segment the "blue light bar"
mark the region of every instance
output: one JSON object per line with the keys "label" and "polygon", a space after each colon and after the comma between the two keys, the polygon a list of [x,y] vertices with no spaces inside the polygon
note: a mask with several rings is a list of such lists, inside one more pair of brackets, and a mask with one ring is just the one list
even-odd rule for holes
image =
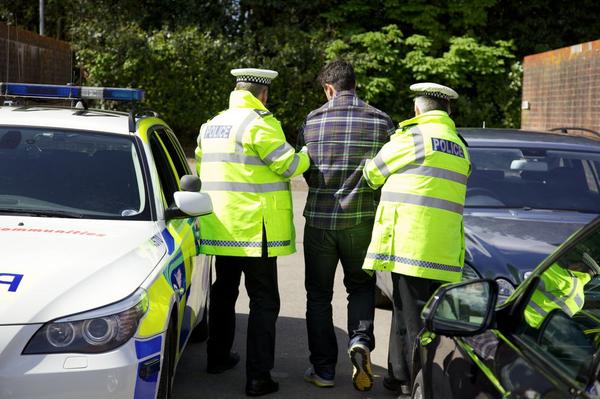
{"label": "blue light bar", "polygon": [[145,93],[144,90],[139,89],[119,88],[90,87],[82,86],[58,85],[27,84],[20,83],[0,83],[0,96],[58,99],[69,99],[73,100],[86,99],[96,99],[105,100],[139,102],[143,101]]}

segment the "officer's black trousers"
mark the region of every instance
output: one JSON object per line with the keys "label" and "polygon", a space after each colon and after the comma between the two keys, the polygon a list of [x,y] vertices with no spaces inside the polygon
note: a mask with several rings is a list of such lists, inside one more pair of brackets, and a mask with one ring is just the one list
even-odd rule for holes
{"label": "officer's black trousers", "polygon": [[440,284],[439,281],[392,273],[393,291],[393,319],[391,324],[390,341],[388,356],[388,374],[396,379],[408,382],[412,372],[412,358],[416,337],[423,327],[423,323],[420,314],[425,304]]}
{"label": "officer's black trousers", "polygon": [[274,365],[274,358],[276,327],[276,322],[280,307],[280,300],[278,290],[276,257],[248,257],[216,256],[215,266],[216,272],[216,278],[211,288],[209,314],[209,337],[207,345],[208,362],[221,363],[229,354],[234,340],[236,319],[235,305],[239,292],[239,287],[242,271],[244,274],[246,290],[250,299],[250,309],[247,328],[246,373],[248,379],[260,379],[267,378]]}

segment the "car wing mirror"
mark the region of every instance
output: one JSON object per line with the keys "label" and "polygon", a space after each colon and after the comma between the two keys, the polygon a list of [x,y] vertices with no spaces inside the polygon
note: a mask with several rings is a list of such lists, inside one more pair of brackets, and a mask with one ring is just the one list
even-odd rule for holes
{"label": "car wing mirror", "polygon": [[199,178],[197,176],[193,175],[185,175],[181,177],[180,182],[180,187],[181,191],[194,192],[199,192],[201,189],[201,182]]}
{"label": "car wing mirror", "polygon": [[212,213],[213,208],[211,199],[208,193],[200,192],[201,186],[200,180],[197,176],[191,175],[184,175],[180,181],[181,191],[174,192],[174,205],[165,210],[165,219],[170,219],[185,218],[206,215]]}
{"label": "car wing mirror", "polygon": [[495,308],[498,296],[498,287],[496,282],[492,280],[471,280],[455,284],[447,284],[440,287],[431,298],[424,308],[422,314],[426,327],[430,331],[441,335],[452,336],[470,336],[480,334],[491,326],[494,319]]}

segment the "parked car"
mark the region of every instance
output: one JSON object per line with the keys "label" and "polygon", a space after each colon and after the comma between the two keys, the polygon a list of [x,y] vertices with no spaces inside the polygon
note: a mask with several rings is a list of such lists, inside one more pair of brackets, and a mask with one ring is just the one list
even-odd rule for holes
{"label": "parked car", "polygon": [[506,302],[496,307],[499,289],[496,280],[480,279],[442,286],[432,297],[422,312],[426,327],[419,337],[414,360],[414,381],[412,398],[599,398],[600,392],[600,217],[570,238],[536,268],[519,286]]}
{"label": "parked car", "polygon": [[197,216],[212,212],[210,197],[200,191],[200,181],[191,172],[181,147],[169,126],[153,112],[126,113],[87,109],[85,102],[97,99],[108,101],[139,101],[144,96],[141,90],[17,84],[2,83],[0,95],[81,101],[79,106],[18,105],[21,99],[0,108],[0,398],[169,398],[176,365],[190,337],[195,334],[201,337],[206,326],[206,310],[210,284],[211,258],[198,254],[200,227]]}
{"label": "parked car", "polygon": [[[532,269],[570,235],[600,214],[600,140],[553,133],[504,129],[463,128],[458,130],[468,143],[472,164],[472,172],[468,181],[464,217],[466,250],[463,280],[483,278],[496,280],[499,288],[499,302],[504,301],[524,279]],[[384,296],[391,299],[391,279],[388,272],[378,272],[378,285]]]}

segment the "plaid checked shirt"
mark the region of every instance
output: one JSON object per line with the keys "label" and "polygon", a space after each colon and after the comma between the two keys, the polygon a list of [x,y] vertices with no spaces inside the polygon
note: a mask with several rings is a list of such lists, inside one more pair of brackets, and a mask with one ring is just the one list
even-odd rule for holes
{"label": "plaid checked shirt", "polygon": [[307,224],[316,228],[331,230],[342,230],[373,219],[375,214],[380,192],[372,190],[363,179],[362,172],[366,159],[373,158],[394,132],[395,127],[390,117],[383,112],[367,104],[355,95],[355,91],[342,91],[321,107],[309,113],[298,135],[297,149],[306,145],[311,159],[311,167],[304,174],[309,190],[304,213]]}

